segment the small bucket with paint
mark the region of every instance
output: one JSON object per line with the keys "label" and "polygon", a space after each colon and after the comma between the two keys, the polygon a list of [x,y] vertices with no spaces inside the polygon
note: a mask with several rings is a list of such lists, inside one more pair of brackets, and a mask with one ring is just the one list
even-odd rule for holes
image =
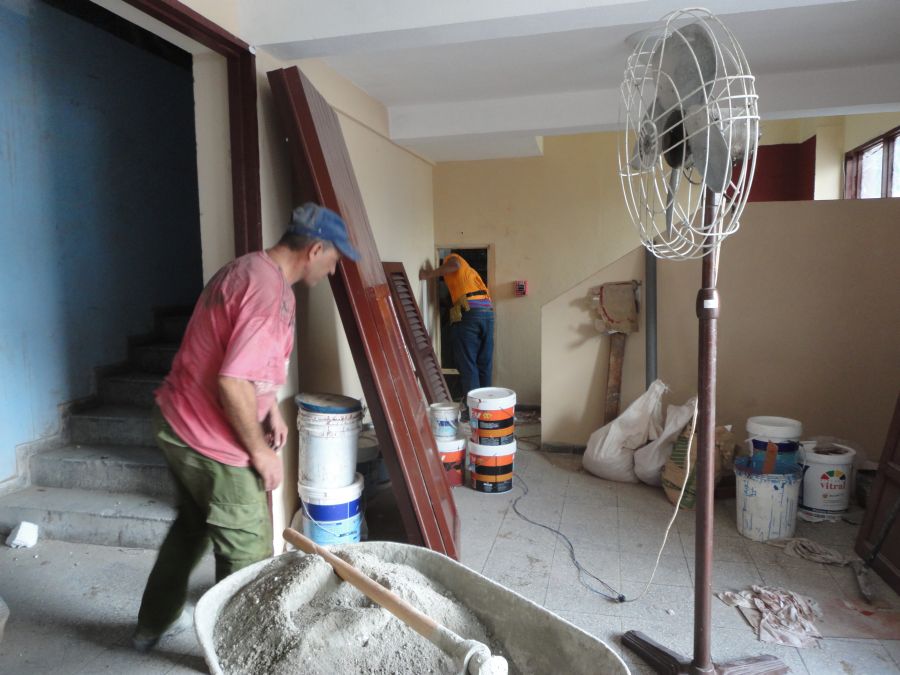
{"label": "small bucket with paint", "polygon": [[735,459],[737,523],[738,532],[751,540],[762,541],[792,537],[795,529],[802,475],[802,468],[797,464],[778,460],[772,473],[762,473],[763,457],[758,458],[742,457]]}
{"label": "small bucket with paint", "polygon": [[856,451],[852,448],[834,442],[823,447],[803,448],[801,462],[803,469],[803,488],[800,508],[802,512],[818,516],[836,516],[848,510],[852,469]]}
{"label": "small bucket with paint", "polygon": [[466,438],[454,438],[450,439],[438,438],[436,440],[439,452],[449,486],[454,487],[462,485],[463,481],[463,466],[465,459]]}
{"label": "small bucket with paint", "polygon": [[769,442],[774,443],[778,450],[778,461],[788,463],[795,463],[799,461],[798,452],[800,446],[799,442],[803,432],[802,422],[789,418],[770,416],[751,417],[747,420],[746,429],[749,435],[748,442],[749,453],[752,457],[765,456]]}
{"label": "small bucket with paint", "polygon": [[429,411],[430,415],[432,431],[436,439],[447,438],[455,438],[457,434],[459,411],[459,405],[451,402],[438,402],[430,405]]}
{"label": "small bucket with paint", "polygon": [[299,484],[298,489],[301,502],[302,521],[302,532],[318,544],[342,544],[360,541],[362,514],[361,503],[364,481],[362,474],[356,474],[355,480],[348,486],[333,488],[322,488]]}
{"label": "small bucket with paint", "polygon": [[471,440],[480,445],[495,446],[506,445],[514,442],[514,433],[516,394],[511,389],[489,387],[469,391],[467,398],[470,416]]}
{"label": "small bucket with paint", "polygon": [[354,482],[356,475],[357,445],[362,415],[361,402],[357,399],[340,395],[320,394],[299,394],[294,398],[298,408],[297,424],[299,435],[298,481],[301,485],[328,488],[349,486]]}
{"label": "small bucket with paint", "polygon": [[512,489],[514,462],[516,447],[515,441],[499,446],[488,446],[478,444],[470,440],[468,444],[468,457],[467,464],[470,486],[477,491],[492,494],[508,492]]}

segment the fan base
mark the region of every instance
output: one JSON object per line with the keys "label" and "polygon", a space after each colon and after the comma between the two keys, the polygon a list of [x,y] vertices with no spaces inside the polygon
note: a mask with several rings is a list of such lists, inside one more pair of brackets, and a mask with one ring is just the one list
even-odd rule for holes
{"label": "fan base", "polygon": [[659,675],[678,675],[684,673],[708,673],[718,675],[782,675],[789,672],[789,667],[775,656],[765,655],[743,658],[719,664],[713,664],[710,670],[705,670],[695,667],[691,660],[665,647],[638,631],[627,631],[622,638],[623,644],[641,658]]}

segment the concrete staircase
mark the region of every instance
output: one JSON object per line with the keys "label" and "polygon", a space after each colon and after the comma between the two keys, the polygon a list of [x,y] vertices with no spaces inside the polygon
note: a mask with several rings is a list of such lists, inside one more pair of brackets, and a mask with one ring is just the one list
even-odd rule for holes
{"label": "concrete staircase", "polygon": [[27,487],[0,497],[0,532],[7,532],[23,520],[39,524],[41,538],[95,544],[142,548],[158,548],[174,517],[174,485],[165,460],[153,441],[151,416],[154,391],[170,368],[188,319],[186,313],[158,315],[154,336],[131,341],[128,364],[98,369],[98,394],[74,407],[68,420],[68,442],[62,446],[32,455],[29,460],[29,483]]}

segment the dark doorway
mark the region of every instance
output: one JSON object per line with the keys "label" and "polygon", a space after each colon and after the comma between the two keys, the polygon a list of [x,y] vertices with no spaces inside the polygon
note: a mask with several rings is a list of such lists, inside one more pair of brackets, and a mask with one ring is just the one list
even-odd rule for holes
{"label": "dark doorway", "polygon": [[[440,363],[453,400],[460,400],[462,394],[459,375],[453,356],[449,338],[449,313],[452,303],[448,287],[441,277],[438,282],[439,327],[440,331]],[[488,247],[475,248],[441,247],[438,250],[438,265],[443,264],[445,258],[452,252],[457,252],[477,271],[486,285],[490,286],[490,281],[488,273]]]}

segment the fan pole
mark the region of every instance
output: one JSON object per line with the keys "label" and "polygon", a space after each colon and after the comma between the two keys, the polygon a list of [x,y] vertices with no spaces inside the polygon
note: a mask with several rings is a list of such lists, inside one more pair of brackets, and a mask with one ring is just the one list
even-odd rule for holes
{"label": "fan pole", "polygon": [[[713,552],[716,392],[717,322],[719,314],[719,299],[716,287],[718,260],[718,242],[703,256],[701,286],[697,298],[696,309],[699,321],[698,380],[698,459],[696,477],[695,577],[694,652],[692,671],[696,673],[709,673],[714,671],[710,651],[711,639],[712,557]],[[715,222],[715,213],[719,195],[707,189],[705,203],[704,224]]]}

